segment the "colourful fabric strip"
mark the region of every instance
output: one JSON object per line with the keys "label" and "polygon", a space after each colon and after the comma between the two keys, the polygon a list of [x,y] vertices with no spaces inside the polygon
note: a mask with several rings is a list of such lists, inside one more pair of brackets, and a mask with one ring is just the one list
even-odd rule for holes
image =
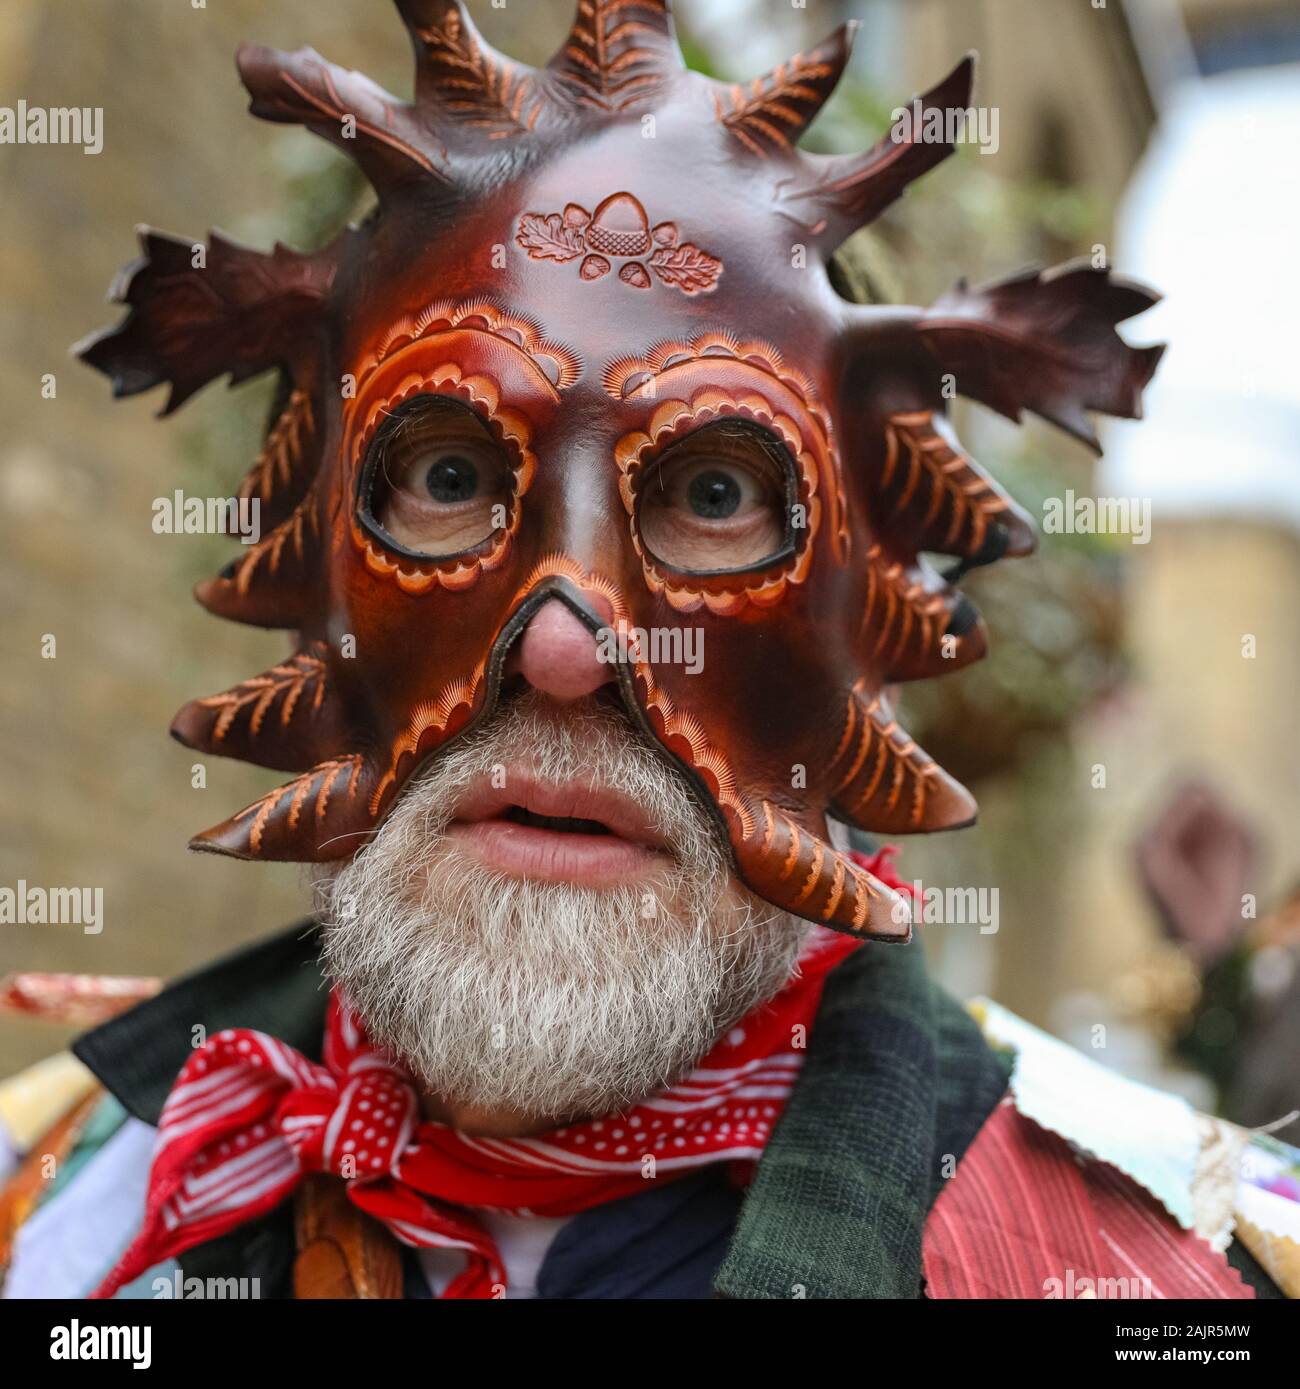
{"label": "colourful fabric strip", "polygon": [[993,1112],[937,1201],[927,1221],[923,1243],[923,1266],[927,1294],[934,1298],[1027,1299],[1060,1298],[1250,1298],[1254,1295],[1222,1256],[1177,1223],[1140,1185],[1111,1166],[1079,1155],[1068,1143],[1004,1103]]}

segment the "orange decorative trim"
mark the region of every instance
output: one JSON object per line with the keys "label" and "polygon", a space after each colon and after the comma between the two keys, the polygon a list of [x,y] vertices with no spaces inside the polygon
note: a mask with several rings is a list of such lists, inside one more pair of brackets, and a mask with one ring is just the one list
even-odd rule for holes
{"label": "orange decorative trim", "polygon": [[264,504],[268,503],[278,490],[290,484],[301,463],[305,443],[315,428],[310,392],[296,388],[291,394],[285,408],[267,436],[262,449],[238,490],[240,499],[257,499]]}
{"label": "orange decorative trim", "polygon": [[614,358],[603,371],[602,379],[606,392],[617,401],[656,394],[649,381],[673,369],[711,358],[734,359],[772,376],[798,397],[816,421],[828,446],[832,432],[830,416],[820,400],[810,378],[787,366],[781,353],[774,345],[758,340],[743,340],[726,329],[704,331],[689,339],[665,340],[655,344],[643,354]]}
{"label": "orange decorative trim", "polygon": [[574,384],[581,374],[582,360],[571,348],[547,338],[536,320],[507,311],[488,298],[476,298],[465,301],[445,299],[433,302],[417,314],[401,319],[390,328],[372,358],[358,374],[358,389],[378,366],[397,351],[424,339],[452,330],[480,331],[499,339],[524,354],[541,373],[558,401],[558,394]]}
{"label": "orange decorative trim", "polygon": [[[537,321],[505,310],[487,298],[462,301],[440,300],[392,325],[358,376],[358,392],[344,430],[357,430],[350,443],[349,474],[345,481],[351,539],[371,572],[394,581],[404,592],[418,596],[436,587],[462,592],[504,562],[521,522],[520,500],[530,487],[538,462],[530,447],[533,427],[526,414],[503,403],[502,381],[484,372],[470,374],[454,360],[414,368],[382,397],[371,398],[366,388],[380,367],[399,370],[402,353],[420,343],[436,348],[440,337],[453,333],[481,333],[507,345],[525,362],[538,386],[552,403],[581,376],[581,358],[569,348],[547,339]],[[456,397],[474,408],[513,457],[514,490],[509,524],[497,531],[479,552],[445,559],[400,557],[388,551],[361,525],[352,501],[366,449],[381,423],[403,402],[421,393]]]}
{"label": "orange decorative trim", "polygon": [[927,801],[934,783],[944,775],[939,767],[886,711],[879,695],[864,703],[857,682],[849,697],[845,731],[830,768],[845,767],[835,786],[836,797],[852,785],[865,770],[868,774],[866,783],[851,802],[844,803],[845,811],[856,818],[867,812],[883,793],[882,814],[894,816],[907,781],[911,779],[910,806],[904,817],[907,829],[920,830],[926,818]]}
{"label": "orange decorative trim", "polygon": [[595,571],[588,571],[576,559],[556,550],[544,555],[526,577],[509,609],[513,613],[530,593],[548,578],[557,577],[565,578],[577,588],[603,598],[609,603],[614,625],[627,621],[629,613],[621,588],[612,580]]}
{"label": "orange decorative trim", "polygon": [[737,820],[743,839],[748,839],[755,831],[757,820],[748,796],[739,789],[735,772],[726,756],[712,745],[699,722],[692,715],[680,712],[667,692],[659,686],[649,662],[636,662],[633,667],[634,676],[640,683],[644,703],[648,712],[657,715],[662,726],[661,741],[703,780],[710,794],[720,807]]}
{"label": "orange decorative trim", "polygon": [[[479,704],[488,660],[485,655],[468,679],[462,678],[449,681],[433,700],[423,702],[414,709],[406,727],[393,744],[389,766],[370,799],[371,815],[378,814],[387,795],[399,779],[404,763],[411,758],[419,759],[427,749],[432,733],[439,743],[467,724]],[[543,556],[525,578],[508,608],[512,616],[532,592],[549,579],[558,577],[566,580],[579,590],[599,596],[608,602],[614,625],[627,620],[628,608],[618,585],[603,575],[588,571],[574,558],[558,551]]]}
{"label": "orange decorative trim", "polygon": [[[793,886],[795,871],[802,869],[797,892],[764,895],[788,910],[806,914],[835,928],[883,939],[907,940],[911,925],[893,920],[894,893],[819,836],[797,824],[786,812],[765,798],[759,802],[765,832],[753,855],[741,854],[739,858],[768,881]],[[872,922],[872,902],[889,916],[887,923]],[[850,895],[851,914],[839,915],[847,891]],[[823,889],[825,897],[819,904],[813,899]]]}
{"label": "orange decorative trim", "polygon": [[[787,366],[778,348],[760,340],[744,340],[726,330],[710,330],[688,339],[660,341],[642,355],[619,356],[608,363],[602,375],[605,391],[616,400],[655,400],[664,396],[668,388],[659,380],[682,368],[718,360],[736,362],[770,378],[793,395],[812,423],[811,458],[825,457],[825,486],[817,484],[824,470],[814,461],[810,491],[825,499],[836,562],[846,563],[850,544],[840,459],[835,445],[831,419],[810,378]],[[789,423],[789,417],[775,409],[762,396],[745,394],[745,401],[760,400],[764,411]],[[808,447],[797,424],[793,430],[799,442],[789,444],[796,454]],[[634,435],[630,435],[617,446],[622,454]],[[809,515],[809,533],[814,523]]]}
{"label": "orange decorative trim", "polygon": [[296,561],[303,564],[308,546],[314,548],[321,538],[315,494],[310,492],[295,508],[289,517],[249,551],[238,564],[230,581],[242,598],[247,595],[255,579],[272,580],[277,577],[286,549],[290,549]]}
{"label": "orange decorative trim", "polygon": [[279,809],[287,796],[291,797],[286,827],[291,833],[297,828],[303,806],[311,799],[317,824],[323,822],[331,796],[341,775],[348,774],[343,794],[350,800],[355,794],[364,765],[362,754],[351,754],[319,764],[246,807],[231,818],[233,824],[254,816],[249,832],[249,848],[254,855],[259,854],[267,824]]}
{"label": "orange decorative trim", "polygon": [[[691,401],[668,400],[661,403],[649,421],[648,431],[626,435],[615,445],[615,459],[620,471],[620,494],[629,517],[634,548],[640,558],[647,586],[681,612],[689,613],[704,607],[717,616],[733,616],[749,606],[770,607],[781,599],[789,583],[802,583],[808,574],[821,516],[817,461],[805,446],[798,423],[785,415],[774,412],[768,401],[757,393],[734,397],[713,387],[698,391]],[[801,531],[795,552],[778,568],[756,575],[710,576],[706,585],[662,565],[644,545],[636,519],[636,483],[641,470],[675,440],[706,423],[725,417],[751,419],[770,428],[783,439],[796,463],[800,477],[800,500],[807,510],[808,525]]]}
{"label": "orange decorative trim", "polygon": [[664,84],[671,71],[665,60],[665,51],[671,42],[666,0],[579,0],[577,14],[568,38],[551,66],[579,104],[603,112],[621,112],[651,98]]}
{"label": "orange decorative trim", "polygon": [[538,463],[529,446],[532,428],[525,416],[502,406],[500,385],[484,375],[463,376],[460,366],[448,361],[423,374],[404,377],[396,392],[373,403],[352,448],[352,464],[345,495],[351,501],[365,453],[378,427],[403,401],[422,394],[452,396],[473,406],[512,455],[514,488],[508,524],[496,531],[484,552],[445,559],[410,559],[390,554],[361,526],[355,505],[349,504],[349,527],[354,544],[363,553],[368,569],[379,576],[393,579],[404,592],[417,596],[436,586],[460,592],[476,583],[484,571],[493,571],[503,563],[522,520],[520,501],[530,486]]}
{"label": "orange decorative trim", "polygon": [[726,91],[729,108],[720,92],[714,94],[715,113],[718,120],[754,154],[764,157],[774,149],[785,151],[793,149],[799,137],[826,100],[830,89],[839,78],[843,66],[822,59],[819,52],[799,55],[748,84],[734,84]]}
{"label": "orange decorative trim", "polygon": [[500,139],[533,131],[543,107],[532,79],[518,76],[513,65],[487,50],[454,6],[446,11],[441,24],[414,30],[424,45],[421,68],[440,89],[440,105],[470,126],[486,130],[490,139]]}
{"label": "orange decorative trim", "polygon": [[947,627],[949,616],[948,602],[944,593],[930,590],[918,579],[910,581],[901,561],[886,562],[881,545],[874,542],[867,551],[867,590],[860,632],[866,638],[874,631],[876,637],[869,647],[871,659],[882,662],[884,671],[890,672],[906,650],[915,628],[919,626],[918,647],[926,653],[934,650]]}
{"label": "orange decorative trim", "polygon": [[461,678],[449,682],[432,701],[424,701],[415,706],[406,728],[393,743],[389,768],[379,782],[370,800],[369,808],[372,817],[378,814],[389,791],[397,781],[403,762],[411,758],[419,759],[425,751],[426,735],[436,734],[438,744],[467,723],[479,701],[486,670],[487,660],[486,656],[477,666],[469,679]]}
{"label": "orange decorative trim", "polygon": [[197,700],[199,707],[221,710],[210,731],[213,744],[220,744],[240,714],[249,709],[248,731],[255,738],[261,730],[266,714],[279,701],[279,724],[282,730],[288,727],[306,689],[314,685],[314,694],[309,702],[312,713],[319,710],[327,688],[327,671],[324,659],[324,643],[315,642],[310,650],[298,651],[287,661],[262,674],[247,679],[226,692]]}
{"label": "orange decorative trim", "polygon": [[[883,498],[902,467],[903,472],[897,494],[884,503],[895,517],[912,503],[924,481],[930,486],[926,508],[917,528],[925,542],[921,547],[938,549],[945,553],[975,554],[984,542],[990,520],[1001,518],[1012,509],[1010,500],[936,429],[932,411],[923,411],[892,415],[885,426],[886,456],[877,487]],[[936,530],[945,501],[949,507],[948,523],[941,531]]]}

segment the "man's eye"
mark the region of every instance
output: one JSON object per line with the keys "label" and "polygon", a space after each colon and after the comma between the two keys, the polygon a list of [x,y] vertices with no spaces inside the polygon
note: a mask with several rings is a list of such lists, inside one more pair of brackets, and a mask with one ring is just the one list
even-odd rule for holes
{"label": "man's eye", "polygon": [[696,515],[708,519],[723,519],[734,514],[741,505],[742,489],[738,480],[722,468],[710,467],[697,473],[688,484],[687,495],[690,506]]}
{"label": "man's eye", "polygon": [[374,447],[370,488],[362,503],[371,518],[405,549],[434,558],[450,556],[476,547],[507,523],[514,489],[510,458],[473,411],[455,401],[429,398],[398,420]]}
{"label": "man's eye", "polygon": [[473,461],[462,455],[452,454],[430,463],[424,475],[424,485],[434,501],[442,503],[457,503],[469,500],[476,494],[479,484],[478,470]]}
{"label": "man's eye", "polygon": [[765,430],[747,425],[723,423],[704,427],[669,450],[649,468],[640,486],[638,525],[645,545],[658,560],[683,570],[701,571],[745,569],[778,554],[787,541],[787,498],[794,468],[783,445]]}

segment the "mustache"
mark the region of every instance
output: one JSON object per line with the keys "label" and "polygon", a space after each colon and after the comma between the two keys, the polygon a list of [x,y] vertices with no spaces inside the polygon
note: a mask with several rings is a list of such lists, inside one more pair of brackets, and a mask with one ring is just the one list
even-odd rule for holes
{"label": "mustache", "polygon": [[640,817],[676,858],[711,866],[730,865],[730,852],[713,815],[683,770],[636,724],[616,692],[608,689],[563,705],[525,686],[502,700],[490,717],[439,752],[410,779],[387,822],[395,820],[400,806],[420,802],[419,830],[432,838],[443,835],[463,795],[485,785],[508,794],[512,772],[534,782],[581,785],[636,807]]}

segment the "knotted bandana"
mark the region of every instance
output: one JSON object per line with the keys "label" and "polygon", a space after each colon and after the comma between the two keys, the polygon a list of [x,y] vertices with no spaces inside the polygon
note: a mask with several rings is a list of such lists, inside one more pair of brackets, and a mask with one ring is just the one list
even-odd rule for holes
{"label": "knotted bandana", "polygon": [[[529,1138],[476,1138],[420,1116],[417,1093],[408,1074],[368,1042],[363,1026],[336,989],[330,1000],[322,1065],[260,1031],[230,1028],[209,1039],[182,1068],[161,1115],[141,1232],[93,1296],[105,1299],[152,1266],[267,1213],[292,1194],[308,1174],[328,1171],[346,1180],[349,1198],[407,1246],[464,1250],[467,1265],[442,1294],[449,1298],[489,1298],[503,1291],[507,1276],[496,1244],[469,1212],[484,1209],[551,1217],[569,1215],[644,1190],[646,1180],[672,1180],[708,1163],[736,1162],[743,1177],[761,1155],[795,1081],[826,977],[860,942],[822,928],[812,929],[797,970],[777,996],[731,1027],[690,1075],[618,1116],[584,1121]],[[883,853],[872,864],[887,871]]]}

